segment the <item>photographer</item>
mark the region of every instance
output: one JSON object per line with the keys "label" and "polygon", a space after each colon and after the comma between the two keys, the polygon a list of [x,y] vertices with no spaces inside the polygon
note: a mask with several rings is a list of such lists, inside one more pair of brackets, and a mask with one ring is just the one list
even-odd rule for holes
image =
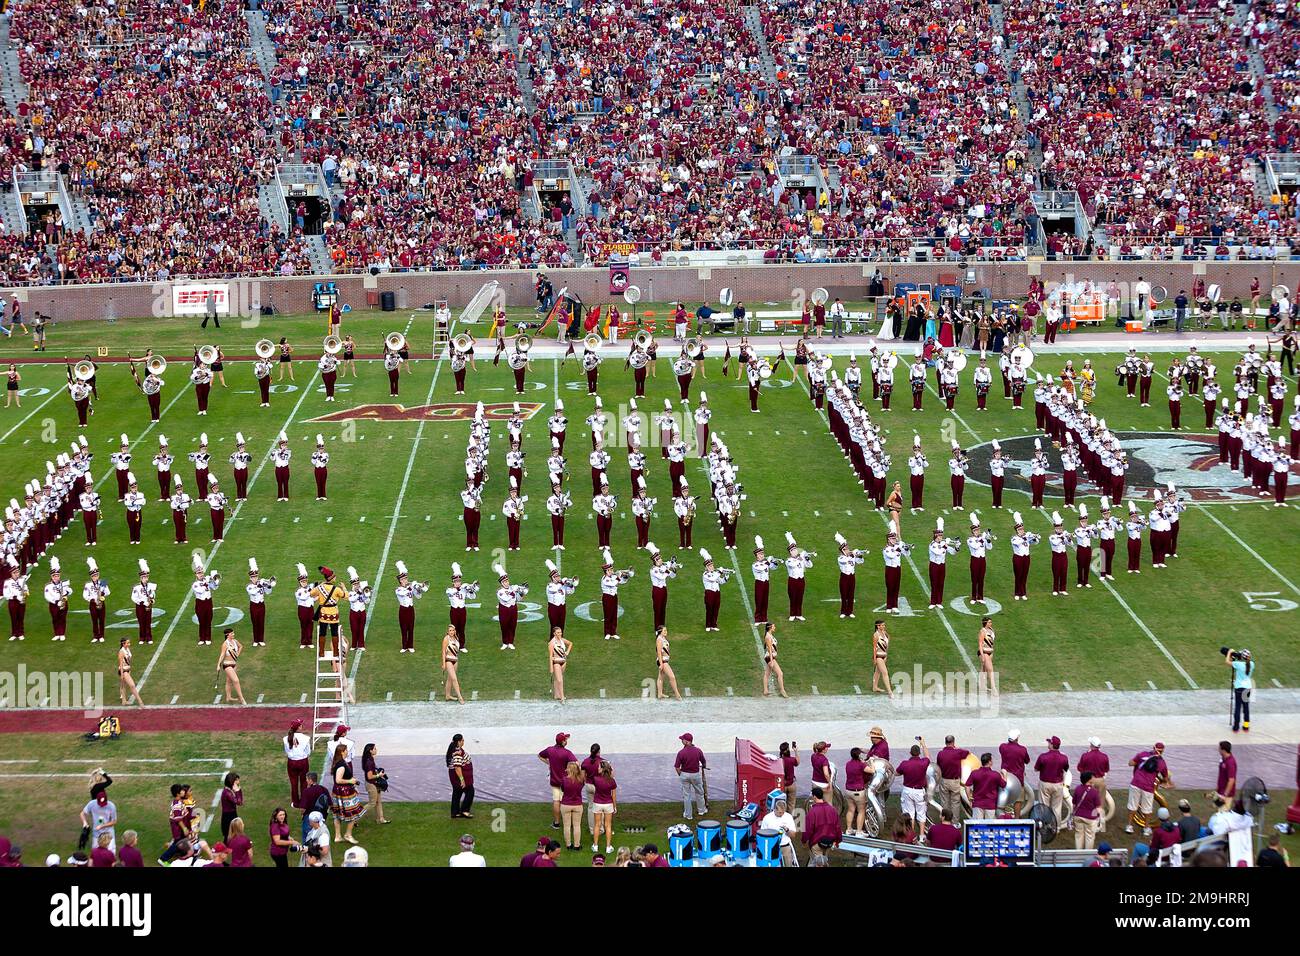
{"label": "photographer", "polygon": [[1250,732],[1250,705],[1254,687],[1253,675],[1255,667],[1250,651],[1246,649],[1221,648],[1221,652],[1232,671],[1232,688],[1233,694],[1232,717],[1232,732]]}

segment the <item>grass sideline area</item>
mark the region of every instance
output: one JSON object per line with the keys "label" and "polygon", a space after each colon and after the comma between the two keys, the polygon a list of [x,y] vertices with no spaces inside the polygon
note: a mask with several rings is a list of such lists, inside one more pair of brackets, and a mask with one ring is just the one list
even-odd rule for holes
{"label": "grass sideline area", "polygon": [[[655,675],[646,556],[636,551],[621,425],[633,383],[615,348],[601,369],[601,396],[616,425],[609,476],[620,503],[611,548],[617,565],[639,570],[622,592],[621,643],[600,641],[597,536],[591,519],[584,419],[593,410],[578,363],[536,360],[523,399],[541,406],[525,427],[529,503],[520,552],[507,555],[500,506],[505,493],[504,424],[495,426],[480,552],[466,555],[458,499],[467,426],[461,421],[316,420],[360,405],[389,403],[387,380],[378,362],[359,362],[357,378],[340,378],[339,402],[325,405],[314,362],[321,319],[275,317],[256,328],[199,333],[192,319],[120,323],[137,355],[147,346],[186,354],[190,344],[218,340],[230,355],[248,353],[258,337],[287,335],[301,345],[294,380],[277,384],[270,409],[260,409],[249,365],[231,361],[225,390],[215,385],[208,416],[198,418],[184,363],[168,369],[161,423],[150,425],[144,400],[120,365],[100,369],[100,402],[87,430],[104,511],[97,548],[84,548],[79,519],[54,548],[76,588],[67,643],[51,643],[47,610],[34,588],[25,643],[0,645],[0,654],[35,671],[101,671],[113,700],[116,636],[136,634],[129,596],[138,557],[149,560],[159,591],[152,648],[136,648],[136,677],[149,704],[212,704],[216,650],[196,647],[189,592],[191,548],[225,574],[214,625],[233,624],[247,644],[245,573],[250,555],[280,584],[269,600],[267,648],[250,649],[240,664],[247,699],[298,704],[312,687],[310,655],[299,653],[292,595],[295,562],[357,568],[375,589],[365,653],[353,658],[358,700],[425,700],[441,691],[435,651],[447,621],[444,589],[454,560],[485,586],[479,608],[472,608],[460,681],[468,699],[546,698],[550,692],[545,660],[544,559],[554,556],[545,508],[546,416],[561,397],[569,419],[569,488],[574,496],[559,564],[582,584],[570,602],[568,635],[576,644],[566,680],[570,697],[640,698]],[[1053,600],[1046,545],[1034,550],[1029,603],[1011,603],[1010,511],[1022,510],[1030,529],[1046,534],[1058,497],[1041,514],[1029,511],[1027,493],[1009,490],[1006,509],[993,512],[978,470],[968,482],[965,513],[949,511],[947,446],[954,437],[967,448],[1034,435],[1032,406],[1014,413],[995,387],[985,414],[976,411],[968,366],[955,414],[927,391],[924,412],[912,413],[901,388],[884,422],[894,463],[889,476],[904,481],[913,433],[920,435],[930,459],[924,513],[902,517],[905,538],[922,547],[903,578],[904,615],[890,621],[893,671],[968,671],[982,610],[968,605],[965,555],[952,559],[943,611],[927,610],[923,548],[937,517],[945,517],[949,533],[965,536],[968,513],[976,510],[999,539],[989,557],[988,610],[1000,632],[998,667],[1007,690],[1176,689],[1225,683],[1220,644],[1247,644],[1255,652],[1262,686],[1296,686],[1300,664],[1291,652],[1299,591],[1294,582],[1293,510],[1253,501],[1190,507],[1182,521],[1181,555],[1168,569],[1125,575],[1120,545],[1117,580]],[[764,390],[761,415],[749,414],[744,383],[713,359],[690,392],[709,394],[715,432],[728,442],[747,496],[734,557],[725,551],[716,525],[702,508],[694,541],[737,572],[723,590],[721,632],[704,635],[699,558],[677,549],[667,476],[652,418],[669,398],[681,409],[668,361],[662,359],[641,405],[650,494],[659,499],[650,538],[684,565],[670,589],[669,617],[677,675],[692,696],[758,696],[762,669],[748,609],[752,536],[760,533],[778,553],[786,530],[820,556],[808,577],[808,622],[786,622],[783,571],[775,572],[772,597],[789,692],[798,695],[869,693],[872,611],[883,602],[884,519],[873,510],[806,393],[783,365]],[[208,434],[215,474],[232,493],[227,458],[241,430],[258,466],[283,428],[295,453],[292,501],[275,503],[269,468],[254,474],[249,499],[227,523],[225,543],[211,546],[205,506],[192,509],[189,547],[173,544],[169,509],[158,501],[150,460],[165,433],[177,458],[172,471],[194,487],[186,456]],[[0,415],[1,499],[14,494],[79,433],[60,364],[22,367],[24,386],[52,390]],[[510,371],[484,346],[461,399],[443,362],[416,359],[396,401],[406,405],[514,401]],[[1125,399],[1111,372],[1117,354],[1088,354],[1101,374],[1095,410],[1114,431],[1160,437],[1170,426],[1160,378],[1149,409]],[[137,475],[148,498],[143,546],[129,547],[107,460],[124,431],[132,441]],[[518,654],[498,654],[491,565],[498,560],[533,589],[521,614]],[[398,655],[394,563],[401,560],[434,589],[417,606],[417,656]],[[79,588],[92,553],[111,587],[109,642],[91,647]],[[833,533],[871,552],[859,573],[857,618],[839,619]],[[315,502],[308,459],[317,432],[331,454],[329,501]],[[399,317],[364,314],[346,319],[344,329],[377,342]],[[432,315],[420,314],[406,331],[414,344],[431,339]],[[1199,403],[1185,402],[1184,422],[1194,434],[1204,422]],[[703,463],[687,460],[694,492],[707,494]],[[1043,356],[1036,368],[1057,372],[1070,355]],[[91,348],[95,334],[74,324],[66,330]],[[1227,352],[1218,361],[1221,382],[1233,361]]]}

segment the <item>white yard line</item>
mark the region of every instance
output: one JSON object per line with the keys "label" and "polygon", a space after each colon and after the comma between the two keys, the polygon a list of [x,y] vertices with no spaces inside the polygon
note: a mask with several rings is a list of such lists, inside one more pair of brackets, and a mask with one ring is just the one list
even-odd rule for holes
{"label": "white yard line", "polygon": [[[151,420],[140,434],[128,445],[128,451],[133,453],[136,448],[158,423]],[[160,412],[160,422],[186,391],[190,384],[188,380],[177,392],[177,393]],[[116,470],[110,462],[94,485],[95,490],[99,489]]]}
{"label": "white yard line", "polygon": [[1244,549],[1257,560],[1293,592],[1300,595],[1300,589],[1251,547],[1228,526],[1218,518],[1209,510],[1197,503],[1198,511],[1204,514],[1208,517]]}
{"label": "white yard line", "polygon": [[66,394],[66,389],[61,387],[52,389],[50,396],[33,408],[16,424],[0,438],[0,443],[4,442],[24,425],[35,415],[48,404],[61,394]]}
{"label": "white yard line", "polygon": [[[375,591],[368,613],[372,615],[382,592],[380,585],[383,579],[405,496],[416,460],[418,450],[428,418],[423,416],[419,421],[406,468],[396,501],[381,556],[378,570],[373,580]],[[445,357],[437,360],[425,402],[426,406],[431,404],[441,371],[446,362]],[[350,684],[354,684],[363,654],[354,654],[352,666],[348,678]],[[456,320],[452,320],[448,330],[448,343],[453,336]]]}
{"label": "white yard line", "polygon": [[955,408],[951,411],[947,409],[945,401],[940,394],[933,386],[930,382],[927,375],[926,384],[927,390],[940,401],[940,412],[952,415],[963,428],[978,442],[981,440],[980,435],[972,429],[956,410]]}
{"label": "white yard line", "polygon": [[[178,608],[159,644],[137,683],[138,688],[143,689],[186,610],[193,592],[187,588],[179,603]],[[281,428],[276,431],[275,436],[291,426],[301,406],[308,396],[312,394],[320,370],[316,370]],[[250,479],[248,487],[250,491],[268,463],[272,459],[269,450],[264,456]],[[219,550],[227,537],[214,543],[204,565],[205,570],[211,567]],[[228,523],[232,525],[248,499],[237,501]],[[273,448],[277,437],[271,439]]]}

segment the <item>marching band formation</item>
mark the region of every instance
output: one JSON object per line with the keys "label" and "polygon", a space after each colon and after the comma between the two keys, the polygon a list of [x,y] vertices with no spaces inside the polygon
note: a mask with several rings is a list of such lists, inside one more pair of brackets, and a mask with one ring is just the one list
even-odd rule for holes
{"label": "marching band formation", "polygon": [[[1090,359],[1077,371],[1069,360],[1058,376],[1038,372],[1031,349],[1022,345],[999,355],[1003,397],[1017,410],[1031,393],[1038,436],[1028,462],[1013,463],[994,440],[986,477],[994,510],[1001,510],[1008,468],[1028,479],[1030,508],[1043,509],[1051,465],[1044,441],[1059,453],[1064,516],[1053,511],[1046,536],[1027,530],[1021,512],[1013,512],[1008,536],[1014,601],[1028,600],[1032,551],[1047,540],[1053,596],[1067,596],[1072,550],[1075,588],[1090,589],[1094,548],[1101,554],[1100,577],[1112,581],[1117,540],[1126,539],[1126,572],[1141,573],[1144,537],[1155,569],[1179,555],[1178,521],[1187,504],[1172,483],[1149,504],[1126,497],[1128,456],[1120,437],[1089,409],[1097,398],[1097,375]],[[857,481],[887,522],[881,552],[885,614],[900,614],[901,564],[927,558],[930,609],[944,607],[948,565],[965,548],[969,564],[969,603],[983,605],[988,560],[998,538],[978,514],[969,513],[969,534],[949,537],[943,518],[935,519],[922,553],[903,537],[902,512],[925,512],[929,458],[917,433],[907,460],[908,489],[889,479],[893,463],[872,412],[888,413],[900,356],[872,345],[865,369],[852,354],[842,375],[802,337],[790,365],[795,378],[803,367],[811,401],[826,419]],[[654,373],[657,345],[647,332],[631,339],[623,367],[631,371],[635,393],[624,415],[622,448],[598,392],[606,343],[596,333],[583,338],[581,362],[594,410],[584,421],[590,433],[591,514],[602,562],[599,584],[603,637],[619,641],[620,590],[632,584],[636,571],[617,567],[611,549],[611,530],[619,512],[632,512],[637,549],[646,552],[659,680],[677,688],[669,663],[669,587],[687,569],[652,542],[659,499],[651,494],[651,463],[641,446],[646,379]],[[1291,463],[1300,446],[1300,395],[1286,421],[1290,433],[1274,440],[1269,429],[1282,427],[1288,389],[1279,362],[1251,345],[1233,369],[1230,395],[1224,395],[1213,364],[1192,347],[1163,373],[1132,349],[1114,371],[1125,397],[1149,407],[1153,378],[1164,377],[1173,430],[1181,429],[1182,402],[1200,396],[1206,429],[1217,428],[1219,460],[1284,507]],[[681,551],[693,550],[692,529],[701,504],[686,474],[688,458],[699,455],[707,477],[708,497],[731,567],[699,549],[703,632],[717,632],[724,590],[741,569],[734,556],[746,495],[727,444],[710,430],[712,413],[705,391],[692,402],[691,383],[703,370],[704,340],[682,337],[673,366],[682,413],[669,401],[645,426],[657,429]],[[87,547],[95,547],[104,509],[89,467],[93,456],[82,436],[6,507],[0,554],[9,572],[2,588],[10,617],[10,641],[23,641],[31,570],[80,513]],[[547,508],[552,535],[545,591],[556,697],[563,700],[563,671],[573,647],[564,636],[568,604],[582,583],[559,570],[568,514],[573,510],[564,402],[556,400],[548,421]],[[160,502],[171,514],[174,544],[184,544],[205,505],[213,543],[221,541],[232,504],[214,473],[207,435],[188,456],[194,483],[173,472],[176,461],[164,434],[152,459]],[[313,623],[338,646],[342,606],[348,607],[348,646],[363,651],[372,588],[349,566],[346,589],[324,567],[317,583],[299,563],[296,599],[301,647],[311,647]],[[803,622],[807,573],[819,557],[786,532],[784,557],[767,554],[762,537],[754,536],[752,610],[767,675],[783,690],[770,597],[771,574],[785,566],[789,622]],[[478,552],[493,428],[480,401],[469,424],[461,498],[466,552]],[[528,503],[523,411],[517,401],[506,424],[506,492],[501,505],[507,552],[519,552]],[[968,357],[958,350],[919,351],[904,367],[915,412],[923,409],[927,390],[953,410]],[[446,595],[450,616],[441,651],[447,696],[461,698],[455,667],[467,647],[467,610],[481,590],[453,563]],[[133,470],[132,446],[125,433],[110,462],[130,544],[141,545],[147,499]],[[397,560],[394,588],[402,654],[416,652],[416,605],[430,589]],[[856,618],[857,578],[870,552],[834,532],[841,619]],[[497,563],[496,613],[502,651],[514,650],[520,602],[530,591]],[[199,645],[211,645],[213,595],[222,585],[221,573],[195,557],[192,588]],[[247,591],[253,648],[266,645],[268,601],[277,586],[250,556]],[[738,365],[752,412],[759,412],[762,387],[785,358],[762,360],[742,337]],[[54,558],[44,588],[55,641],[65,641],[71,585]],[[92,643],[103,643],[109,586],[91,557],[82,596],[90,613]],[[355,341],[331,334],[318,361],[329,402],[339,371],[355,370]],[[196,347],[191,375],[202,416],[214,381],[225,382],[220,348]],[[157,422],[167,361],[148,352],[129,367]],[[94,408],[96,365],[88,360],[68,366],[68,390],[83,428]],[[270,405],[273,358],[292,373],[290,345],[257,342],[254,369],[262,407]],[[141,644],[150,644],[155,585],[143,560],[131,593]],[[518,394],[525,390],[532,339],[523,333],[507,344],[499,335],[494,363],[505,353]],[[952,510],[961,512],[972,461],[953,439],[946,459]],[[451,340],[448,355],[459,396],[474,366],[474,337],[463,333]],[[395,397],[410,354],[405,335],[392,333],[385,338],[384,365]],[[270,453],[278,502],[289,502],[292,452],[282,431]],[[241,433],[229,461],[236,502],[247,499],[251,456]],[[972,373],[976,411],[986,411],[994,379],[987,355],[981,354]],[[319,434],[310,457],[318,502],[327,500],[329,455]],[[611,489],[615,455],[626,455],[629,495],[625,509]],[[1095,516],[1077,497],[1082,477],[1100,492]],[[883,624],[873,640],[873,664],[879,671],[889,649]],[[978,648],[982,667],[992,666],[991,629]],[[693,447],[681,432],[693,424]]]}

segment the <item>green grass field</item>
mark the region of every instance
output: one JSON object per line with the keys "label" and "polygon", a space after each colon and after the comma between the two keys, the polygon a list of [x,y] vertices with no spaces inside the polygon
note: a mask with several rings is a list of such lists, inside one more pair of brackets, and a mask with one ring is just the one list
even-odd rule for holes
{"label": "green grass field", "polygon": [[[562,568],[582,581],[570,604],[569,636],[576,644],[566,683],[570,697],[638,698],[654,677],[649,586],[630,513],[616,519],[612,544],[616,563],[639,571],[622,595],[621,643],[600,640],[597,536],[589,507],[584,421],[592,406],[577,362],[535,361],[525,399],[544,405],[526,427],[529,508],[521,553],[504,553],[505,428],[495,426],[480,553],[465,554],[459,503],[467,425],[462,421],[367,421],[321,424],[311,420],[358,404],[390,402],[380,363],[360,362],[358,378],[340,379],[339,403],[326,405],[314,361],[323,327],[317,317],[278,317],[244,329],[233,319],[219,332],[199,333],[194,319],[63,325],[53,331],[47,358],[77,357],[97,346],[186,354],[193,343],[220,342],[229,355],[248,354],[255,339],[285,335],[300,348],[295,381],[277,385],[270,409],[259,409],[249,365],[229,362],[226,389],[214,387],[209,416],[199,418],[184,364],[168,369],[162,422],[150,427],[146,406],[123,365],[101,367],[96,413],[87,429],[105,510],[97,549],[84,548],[78,520],[55,548],[73,582],[76,611],[88,553],[95,555],[111,588],[109,643],[90,646],[86,614],[73,613],[67,643],[50,643],[49,617],[35,586],[24,644],[0,644],[6,662],[46,671],[101,670],[113,697],[114,635],[136,635],[129,599],[138,557],[148,559],[159,587],[154,647],[136,649],[136,674],[147,703],[211,704],[215,648],[197,648],[188,597],[190,548],[200,549],[225,576],[215,623],[231,620],[246,640],[244,577],[250,555],[281,582],[270,602],[268,647],[249,650],[240,665],[247,699],[296,704],[313,687],[310,655],[299,653],[293,599],[294,562],[357,568],[376,588],[366,652],[356,666],[358,700],[424,700],[441,687],[435,652],[447,619],[443,592],[453,560],[484,584],[483,607],[471,609],[461,686],[480,700],[547,697],[543,560],[553,556],[545,507],[546,417],[555,398],[564,398],[569,421],[570,511]],[[1181,555],[1164,571],[1118,574],[1116,582],[1053,600],[1046,544],[1035,550],[1028,603],[1011,604],[1010,510],[1020,508],[1033,530],[1050,531],[1050,514],[1029,514],[1027,494],[1009,492],[1006,512],[989,511],[987,489],[972,480],[965,499],[1000,539],[990,556],[987,591],[1000,635],[998,663],[1004,689],[1172,689],[1223,684],[1220,643],[1247,643],[1266,664],[1258,679],[1294,687],[1300,666],[1291,650],[1296,623],[1294,511],[1246,501],[1189,508],[1182,521]],[[763,394],[761,415],[749,414],[744,385],[712,361],[702,382],[714,410],[713,429],[728,441],[747,494],[734,561],[738,574],[724,587],[721,633],[704,635],[699,558],[686,553],[668,605],[676,672],[693,697],[759,694],[762,667],[747,608],[753,534],[778,546],[786,529],[821,556],[809,576],[807,623],[785,622],[784,573],[775,572],[771,599],[791,695],[867,693],[870,680],[867,640],[874,608],[884,602],[880,554],[886,522],[871,508],[808,396],[783,366]],[[925,514],[902,516],[905,537],[922,548],[936,517],[947,516],[950,533],[966,534],[966,515],[950,513],[945,450],[951,437],[967,446],[1033,434],[1033,407],[1014,414],[995,388],[988,412],[976,415],[968,368],[955,417],[930,393],[923,413],[912,414],[901,388],[885,421],[894,462],[890,477],[906,482],[905,460],[915,430],[930,457]],[[178,457],[173,471],[193,483],[186,455],[207,432],[217,475],[231,493],[228,463],[235,431],[243,431],[255,456],[250,494],[217,547],[209,545],[206,507],[193,509],[189,548],[173,544],[169,510],[157,501],[150,461],[162,432]],[[892,670],[965,671],[982,611],[965,606],[966,557],[960,554],[949,570],[946,610],[927,611],[923,560],[903,569],[907,614],[892,621]],[[79,434],[61,365],[23,366],[24,406],[0,411],[0,497],[8,498]],[[642,403],[651,493],[660,499],[651,537],[669,555],[677,554],[666,464],[658,456],[653,416],[677,391],[666,360]],[[1090,354],[1101,373],[1096,412],[1120,433],[1169,431],[1161,380],[1148,410],[1124,399],[1110,372],[1115,356]],[[125,431],[148,504],[143,546],[130,548],[107,459]],[[496,559],[531,587],[514,654],[501,653],[492,605]],[[417,607],[417,656],[398,655],[394,563],[400,559],[434,588]],[[369,350],[387,330],[406,328],[418,356],[431,338],[431,317],[356,313],[344,325]],[[859,573],[857,619],[838,619],[834,532],[871,551]],[[450,370],[426,358],[401,382],[401,404],[456,402]],[[514,398],[506,363],[494,368],[484,344],[465,399],[507,403]],[[276,504],[271,469],[258,467],[282,428],[294,447],[292,501]],[[633,384],[617,358],[602,365],[601,394],[610,413],[624,410]],[[308,457],[318,431],[332,454],[329,501],[315,502]],[[702,509],[694,541],[732,567],[716,526]],[[625,458],[615,454],[609,478],[624,508],[630,498]],[[693,459],[687,472],[697,493],[705,490],[703,464]],[[1184,420],[1195,432],[1203,422],[1199,404],[1185,403]],[[23,353],[24,340],[0,342],[0,358]],[[1043,370],[1058,371],[1067,356],[1043,357]],[[1221,382],[1232,362],[1219,360]]]}

